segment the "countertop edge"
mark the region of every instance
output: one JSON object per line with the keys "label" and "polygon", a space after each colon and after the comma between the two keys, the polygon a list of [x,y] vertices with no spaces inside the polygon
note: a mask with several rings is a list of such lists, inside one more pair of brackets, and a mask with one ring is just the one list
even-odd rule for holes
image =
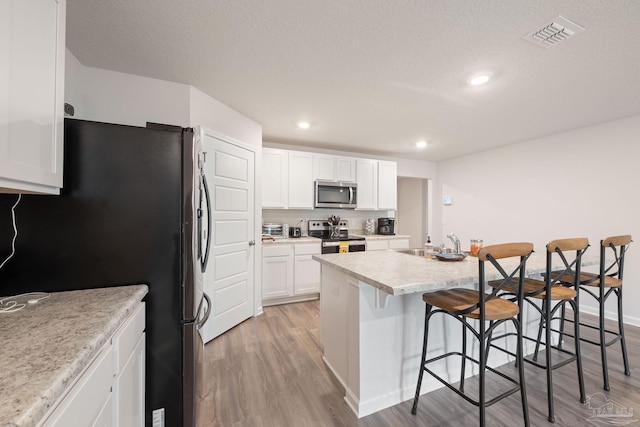
{"label": "countertop edge", "polygon": [[58,401],[77,381],[86,368],[91,363],[111,337],[141,302],[148,292],[148,285],[141,284],[139,285],[119,286],[82,290],[51,293],[52,295],[73,292],[79,293],[93,291],[103,290],[123,291],[125,287],[130,293],[121,299],[117,310],[104,322],[100,332],[86,342],[73,360],[69,362],[67,367],[53,379],[46,390],[41,390],[34,401],[25,405],[24,411],[14,415],[13,420],[0,420],[0,422],[10,422],[1,426],[22,427],[31,427],[37,425],[49,412]]}

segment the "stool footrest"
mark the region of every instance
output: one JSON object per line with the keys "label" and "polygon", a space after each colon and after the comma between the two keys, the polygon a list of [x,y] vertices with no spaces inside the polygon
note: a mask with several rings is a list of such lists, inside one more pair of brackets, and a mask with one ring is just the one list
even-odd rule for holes
{"label": "stool footrest", "polygon": [[[448,381],[442,378],[436,373],[427,367],[426,365],[451,356],[458,356],[479,365],[479,361],[470,356],[464,354],[460,352],[449,352],[427,360],[422,364],[422,369],[427,372],[444,385],[470,403],[476,406],[479,406],[479,401],[474,399],[454,386]],[[485,401],[485,406],[489,406],[506,397],[520,390],[520,384],[511,377],[488,366],[484,366],[487,370],[517,385],[505,391],[499,395]]]}

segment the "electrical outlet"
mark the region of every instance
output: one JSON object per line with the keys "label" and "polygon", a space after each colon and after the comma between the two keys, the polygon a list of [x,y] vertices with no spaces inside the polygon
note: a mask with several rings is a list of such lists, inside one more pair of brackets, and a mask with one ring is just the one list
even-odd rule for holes
{"label": "electrical outlet", "polygon": [[152,427],[165,427],[165,408],[161,408],[159,409],[153,410],[152,415]]}

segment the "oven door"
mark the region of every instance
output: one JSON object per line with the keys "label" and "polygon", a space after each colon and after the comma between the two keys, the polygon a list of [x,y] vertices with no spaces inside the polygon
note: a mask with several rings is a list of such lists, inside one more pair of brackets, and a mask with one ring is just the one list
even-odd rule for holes
{"label": "oven door", "polygon": [[[335,241],[322,242],[322,254],[339,253],[340,251],[340,242]],[[348,251],[351,252],[365,251],[366,246],[364,240],[348,240],[349,247]]]}

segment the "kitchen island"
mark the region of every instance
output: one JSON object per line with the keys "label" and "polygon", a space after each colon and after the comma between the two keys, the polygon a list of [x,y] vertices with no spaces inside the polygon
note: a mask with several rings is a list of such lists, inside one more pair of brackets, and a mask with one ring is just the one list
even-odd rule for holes
{"label": "kitchen island", "polygon": [[[52,293],[47,297],[43,293],[3,299],[27,304],[20,311],[0,313],[0,359],[2,363],[2,373],[0,377],[0,426],[25,427],[40,425],[47,420],[45,425],[67,425],[55,410],[71,395],[70,391],[92,372],[91,367],[98,359],[106,382],[107,394],[112,387],[113,402],[117,400],[116,390],[118,378],[113,373],[113,365],[118,365],[118,352],[113,347],[120,351],[120,358],[126,356],[125,348],[132,348],[144,327],[144,305],[141,301],[148,291],[147,285],[127,286]],[[90,400],[81,402],[83,415],[94,405],[102,406],[95,388],[81,397]],[[119,339],[132,338],[132,345],[111,343],[115,334]],[[136,321],[135,327],[123,330],[122,326],[131,318]],[[75,425],[84,425],[81,417],[74,415]],[[105,415],[110,416],[111,410],[107,406]],[[117,419],[107,425],[118,425]],[[30,299],[39,301],[29,303]],[[127,334],[130,329],[134,334]]]}
{"label": "kitchen island", "polygon": [[[345,401],[359,418],[410,399],[414,396],[421,356],[424,318],[423,293],[455,287],[474,287],[478,279],[478,259],[470,257],[458,262],[445,262],[392,251],[374,251],[342,254],[313,255],[313,259],[321,263],[321,292],[320,311],[321,339],[324,349],[323,360],[345,388]],[[430,352],[438,354],[460,348],[462,335],[460,324],[444,316],[435,316],[430,327]],[[545,249],[533,253],[527,263],[527,276],[532,277],[546,270]],[[459,375],[459,362],[443,359],[431,367],[445,378]],[[523,312],[526,331],[537,330],[538,319],[533,310]],[[426,375],[422,385],[421,394],[439,388],[443,384]],[[506,363],[509,359],[501,352],[495,351],[490,354],[489,365],[496,366]],[[592,265],[598,262],[597,256],[584,254],[583,265]],[[491,265],[486,265],[488,279],[498,278],[498,273]],[[518,264],[517,260],[508,260],[503,264],[509,272]],[[478,343],[469,340],[471,351],[478,351]]]}

